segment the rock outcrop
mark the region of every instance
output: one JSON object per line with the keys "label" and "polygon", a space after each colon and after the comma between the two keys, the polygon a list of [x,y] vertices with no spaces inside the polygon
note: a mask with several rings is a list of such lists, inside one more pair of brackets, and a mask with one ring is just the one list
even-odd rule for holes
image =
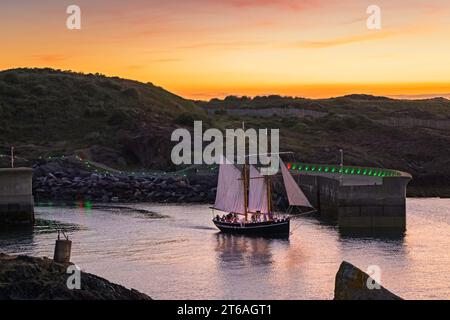
{"label": "rock outcrop", "polygon": [[143,130],[138,135],[124,140],[123,142],[125,150],[135,157],[141,165],[147,168],[159,169],[163,170],[174,169],[176,168],[171,161],[171,151],[175,143],[170,140],[173,128],[165,128],[153,127],[150,129]]}
{"label": "rock outcrop", "polygon": [[367,274],[358,268],[347,262],[343,261],[336,275],[334,298],[336,300],[401,300],[403,299],[381,286],[379,289],[369,289],[367,285],[368,281],[373,281]]}
{"label": "rock outcrop", "polygon": [[111,300],[151,300],[150,297],[133,289],[128,289],[122,286],[110,282],[100,277],[85,272],[81,272],[80,289],[69,289],[67,285],[67,279],[71,274],[66,273],[67,269],[71,264],[59,264],[48,258],[38,258],[26,256],[13,256],[0,254],[0,300]]}

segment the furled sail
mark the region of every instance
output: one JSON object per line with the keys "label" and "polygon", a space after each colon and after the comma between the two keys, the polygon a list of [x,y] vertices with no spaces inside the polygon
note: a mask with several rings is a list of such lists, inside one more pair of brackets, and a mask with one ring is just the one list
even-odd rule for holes
{"label": "furled sail", "polygon": [[262,213],[268,213],[269,211],[268,197],[267,188],[267,181],[252,164],[250,167],[250,174],[249,193],[248,208],[249,212],[255,212],[259,211]]}
{"label": "furled sail", "polygon": [[289,205],[294,206],[300,206],[313,208],[309,201],[304,194],[298,185],[281,159],[280,160],[280,164],[284,183],[289,202]]}
{"label": "furled sail", "polygon": [[216,199],[214,207],[216,209],[226,212],[238,213],[245,214],[245,205],[244,186],[241,171],[228,161],[221,161],[224,163],[220,164],[219,172]]}

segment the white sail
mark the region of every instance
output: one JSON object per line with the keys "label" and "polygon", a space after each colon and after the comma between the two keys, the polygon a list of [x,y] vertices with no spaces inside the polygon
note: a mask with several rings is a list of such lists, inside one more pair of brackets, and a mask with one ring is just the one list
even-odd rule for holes
{"label": "white sail", "polygon": [[294,206],[300,206],[313,208],[309,201],[304,194],[298,185],[281,159],[280,160],[280,164],[284,183],[289,202],[289,205]]}
{"label": "white sail", "polygon": [[269,213],[268,203],[267,182],[266,180],[252,164],[250,167],[249,199],[248,202],[248,208],[249,212],[253,212],[259,211],[262,213]]}
{"label": "white sail", "polygon": [[216,209],[226,212],[238,213],[245,214],[244,184],[241,171],[239,170],[232,164],[227,161],[223,161],[224,163],[220,165],[219,172],[216,199],[214,207]]}

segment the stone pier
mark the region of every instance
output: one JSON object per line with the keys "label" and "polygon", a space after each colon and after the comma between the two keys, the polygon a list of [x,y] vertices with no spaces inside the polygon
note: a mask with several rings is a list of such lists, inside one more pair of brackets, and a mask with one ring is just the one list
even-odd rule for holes
{"label": "stone pier", "polygon": [[406,186],[412,178],[409,174],[399,171],[377,168],[347,167],[307,164],[290,164],[291,174],[299,176],[300,186],[311,202],[324,218],[337,222],[338,226],[343,229],[371,229],[384,230],[391,229],[406,231]]}
{"label": "stone pier", "polygon": [[21,226],[25,227],[34,225],[34,202],[32,192],[32,180],[33,170],[30,168],[0,168],[0,227],[8,227]]}

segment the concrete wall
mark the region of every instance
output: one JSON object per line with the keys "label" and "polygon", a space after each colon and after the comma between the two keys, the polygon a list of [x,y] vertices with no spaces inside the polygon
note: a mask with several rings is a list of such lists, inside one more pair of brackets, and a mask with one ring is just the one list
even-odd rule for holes
{"label": "concrete wall", "polygon": [[410,179],[402,177],[388,178],[383,178],[383,185],[365,186],[346,186],[339,188],[338,195],[338,226],[344,228],[396,228],[406,230],[406,187]]}
{"label": "concrete wall", "polygon": [[32,225],[34,222],[34,204],[32,192],[32,176],[33,172],[31,168],[14,168],[12,169],[0,169],[0,226],[21,225]]}
{"label": "concrete wall", "polygon": [[382,177],[382,184],[378,183],[363,185],[340,185],[339,180],[335,176],[329,177],[324,176],[300,175],[300,186],[311,202],[320,212],[323,217],[330,220],[336,221],[340,228],[393,228],[402,230],[406,230],[406,209],[405,205],[406,195],[406,187],[411,178],[410,176],[406,174],[398,177]]}

